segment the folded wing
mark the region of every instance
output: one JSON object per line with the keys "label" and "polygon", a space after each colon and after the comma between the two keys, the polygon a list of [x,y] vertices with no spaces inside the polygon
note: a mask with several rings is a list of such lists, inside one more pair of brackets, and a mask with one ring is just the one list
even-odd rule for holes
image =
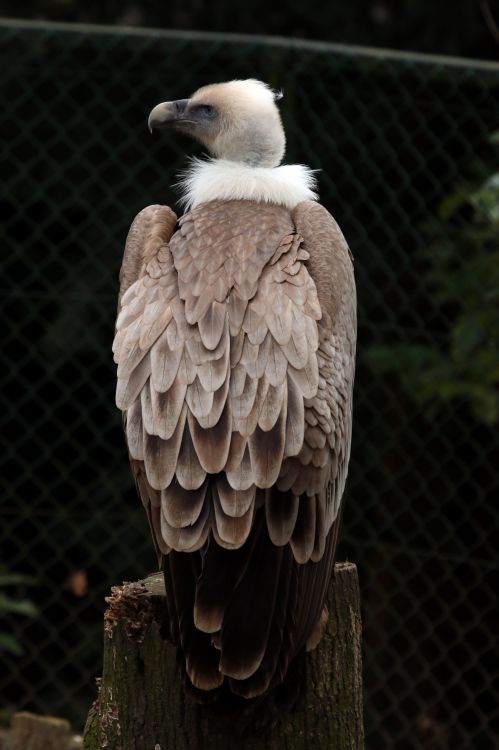
{"label": "folded wing", "polygon": [[[139,492],[147,509],[158,555],[169,554],[165,572],[174,596],[172,608],[192,685],[203,690],[215,689],[226,674],[234,690],[248,697],[265,691],[284,676],[289,660],[305,644],[320,616],[334,559],[339,507],[347,473],[351,431],[351,401],[355,347],[355,290],[349,251],[332,217],[316,203],[301,203],[295,211],[243,201],[215,202],[195,208],[178,222],[169,208],[154,206],[139,214],[130,231],[123,266],[114,351],[118,368],[117,403],[124,413],[127,442]],[[204,551],[197,563],[184,564],[178,553]]]}

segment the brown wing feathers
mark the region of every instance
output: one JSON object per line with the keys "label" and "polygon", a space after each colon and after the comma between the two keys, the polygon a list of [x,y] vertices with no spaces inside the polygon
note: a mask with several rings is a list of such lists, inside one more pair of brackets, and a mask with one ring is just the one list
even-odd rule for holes
{"label": "brown wing feathers", "polygon": [[[343,284],[345,299],[331,301],[327,282],[317,280],[313,259],[317,236],[326,247],[322,255],[334,256],[338,242],[325,227],[329,214],[309,216],[312,204],[301,204],[292,217],[287,209],[242,201],[205,203],[182,218],[174,235],[175,217],[166,207],[153,206],[138,215],[130,231],[121,278],[121,302],[114,348],[118,369],[117,404],[126,413],[125,428],[137,486],[147,510],[158,554],[169,554],[165,562],[167,584],[173,595],[171,608],[191,683],[202,690],[215,690],[225,675],[230,678],[232,691],[248,697],[263,692],[282,678],[298,641],[303,644],[320,615],[334,555],[330,532],[343,490],[349,447],[354,334],[351,309],[346,310],[353,280],[342,256],[337,262],[335,283]],[[305,574],[310,591],[301,588]]]}

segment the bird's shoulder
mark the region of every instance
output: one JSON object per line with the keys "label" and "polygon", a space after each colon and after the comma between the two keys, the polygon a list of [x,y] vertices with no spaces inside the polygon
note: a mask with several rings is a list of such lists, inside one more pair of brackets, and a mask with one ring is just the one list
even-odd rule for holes
{"label": "bird's shoulder", "polygon": [[292,212],[293,221],[297,232],[302,239],[304,249],[308,252],[310,257],[307,263],[308,270],[316,286],[320,304],[323,311],[332,324],[346,314],[351,320],[355,319],[356,293],[352,253],[338,223],[325,207],[314,201],[302,201]]}
{"label": "bird's shoulder", "polygon": [[119,307],[126,291],[140,278],[144,275],[148,262],[156,256],[161,247],[169,242],[177,226],[177,217],[174,211],[166,205],[155,204],[146,207],[137,214],[132,223],[128,232],[119,278],[120,287],[119,294]]}

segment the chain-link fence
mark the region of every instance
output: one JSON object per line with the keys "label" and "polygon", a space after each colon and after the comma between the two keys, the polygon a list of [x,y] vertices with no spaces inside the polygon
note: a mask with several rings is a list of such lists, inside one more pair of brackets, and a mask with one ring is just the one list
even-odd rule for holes
{"label": "chain-link fence", "polygon": [[204,82],[256,76],[285,91],[282,110],[288,136],[288,159],[318,167],[322,201],[340,222],[355,256],[359,303],[359,335],[353,450],[340,558],[358,562],[363,596],[366,730],[368,748],[482,750],[497,746],[499,700],[496,597],[499,437],[493,426],[497,416],[497,331],[487,318],[497,306],[499,208],[493,180],[475,192],[499,167],[491,135],[499,125],[499,65],[417,57],[287,40],[141,31],[121,31],[0,23],[2,115],[2,275],[0,295],[3,339],[1,456],[6,484],[2,493],[1,530],[4,566],[34,578],[25,592],[39,609],[32,620],[10,612],[5,625],[24,648],[20,656],[3,652],[2,705],[61,714],[80,724],[94,695],[94,676],[100,672],[103,599],[113,583],[142,576],[155,566],[146,519],[133,490],[114,394],[115,373],[110,352],[120,262],[127,229],[135,213],[149,203],[175,204],[174,175],[194,147],[170,137],[151,137],[144,124],[151,106],[164,99],[183,98]]}

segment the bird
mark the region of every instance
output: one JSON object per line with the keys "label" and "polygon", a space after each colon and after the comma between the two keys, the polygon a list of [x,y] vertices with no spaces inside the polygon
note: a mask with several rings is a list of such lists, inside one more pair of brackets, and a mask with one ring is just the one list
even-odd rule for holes
{"label": "bird", "polygon": [[147,514],[155,548],[164,573],[168,605],[169,636],[181,655],[187,689],[201,703],[215,702],[228,695],[246,705],[276,694],[293,672],[293,665],[320,641],[327,618],[326,600],[333,573],[350,454],[356,338],[356,296],[352,255],[337,222],[317,199],[315,171],[301,164],[282,164],[286,140],[278,103],[281,96],[261,80],[249,79],[204,85],[188,98],[160,103],[149,112],[148,129],[172,131],[198,141],[208,152],[203,158],[192,158],[180,180],[182,215],[163,205],[150,205],[139,213],[129,229],[120,275],[118,310],[113,348],[117,371],[116,403],[122,414],[128,452],[137,489]]}

